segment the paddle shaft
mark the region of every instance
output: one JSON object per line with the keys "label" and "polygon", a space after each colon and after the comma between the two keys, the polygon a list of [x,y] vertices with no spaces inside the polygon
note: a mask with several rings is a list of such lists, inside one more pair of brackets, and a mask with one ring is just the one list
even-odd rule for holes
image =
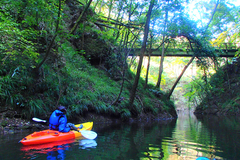
{"label": "paddle shaft", "polygon": [[[46,123],[48,121],[44,120],[43,120],[35,117],[31,119],[36,122],[41,122]],[[73,125],[75,124],[70,123],[69,127],[73,130],[78,131],[78,128]]]}

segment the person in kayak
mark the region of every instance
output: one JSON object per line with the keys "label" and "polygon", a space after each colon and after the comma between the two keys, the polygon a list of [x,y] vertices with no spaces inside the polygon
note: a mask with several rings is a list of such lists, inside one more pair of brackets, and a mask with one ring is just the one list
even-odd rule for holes
{"label": "person in kayak", "polygon": [[66,114],[65,116],[67,110],[66,107],[62,106],[59,106],[58,109],[55,110],[51,115],[49,121],[49,129],[53,130],[57,130],[61,132],[68,132],[72,129],[73,130],[79,131],[77,130],[80,129],[84,126],[81,125],[81,126],[77,128],[76,126],[75,128],[75,125],[71,123],[67,123],[67,119]]}

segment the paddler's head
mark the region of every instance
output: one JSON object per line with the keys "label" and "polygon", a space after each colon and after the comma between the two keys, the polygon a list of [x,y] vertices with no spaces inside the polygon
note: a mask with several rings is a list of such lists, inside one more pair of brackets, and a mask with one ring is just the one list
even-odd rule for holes
{"label": "paddler's head", "polygon": [[67,109],[66,108],[65,106],[59,106],[58,109],[59,110],[65,114],[66,114]]}

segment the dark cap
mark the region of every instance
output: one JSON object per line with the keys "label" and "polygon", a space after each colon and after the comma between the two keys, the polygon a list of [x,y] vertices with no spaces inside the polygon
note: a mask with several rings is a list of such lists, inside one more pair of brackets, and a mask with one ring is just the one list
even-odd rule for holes
{"label": "dark cap", "polygon": [[64,113],[66,113],[67,110],[65,106],[59,106],[58,109],[59,110],[63,112]]}

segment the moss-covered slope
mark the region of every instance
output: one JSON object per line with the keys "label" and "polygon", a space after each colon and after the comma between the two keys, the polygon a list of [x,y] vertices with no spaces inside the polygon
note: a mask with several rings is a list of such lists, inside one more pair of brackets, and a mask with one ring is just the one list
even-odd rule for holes
{"label": "moss-covered slope", "polygon": [[194,114],[213,114],[224,115],[228,114],[233,115],[239,115],[240,113],[240,61],[238,58],[238,60],[231,64],[226,65],[218,70],[217,73],[212,76],[210,82],[212,88],[208,94],[208,95],[196,109]]}

